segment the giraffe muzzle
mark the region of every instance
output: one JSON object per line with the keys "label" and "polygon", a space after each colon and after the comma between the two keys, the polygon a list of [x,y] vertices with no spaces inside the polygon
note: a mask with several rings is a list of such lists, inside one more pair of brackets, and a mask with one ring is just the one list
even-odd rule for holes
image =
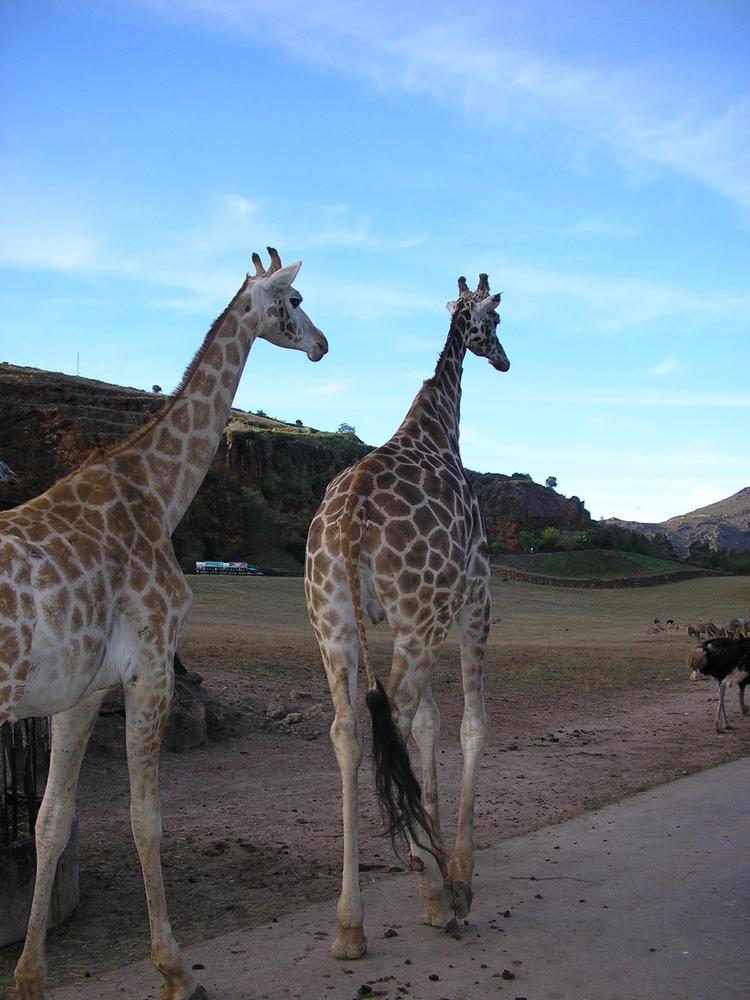
{"label": "giraffe muzzle", "polygon": [[321,333],[319,333],[313,347],[307,354],[308,358],[313,362],[317,362],[323,358],[328,352],[329,349],[326,337]]}

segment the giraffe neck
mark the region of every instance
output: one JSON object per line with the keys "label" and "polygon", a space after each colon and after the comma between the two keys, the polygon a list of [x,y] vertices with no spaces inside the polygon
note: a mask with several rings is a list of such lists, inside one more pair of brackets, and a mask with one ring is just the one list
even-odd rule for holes
{"label": "giraffe neck", "polygon": [[165,526],[171,535],[195,496],[216,453],[247,358],[259,325],[259,315],[253,310],[241,319],[236,307],[239,293],[222,314],[213,324],[177,390],[165,406],[141,429],[107,454],[108,460],[121,467],[131,479],[134,462],[145,474],[145,488],[163,505]]}
{"label": "giraffe neck", "polygon": [[404,422],[415,421],[419,424],[423,437],[430,439],[440,451],[448,450],[459,456],[459,429],[462,373],[466,347],[460,323],[454,315],[445,345],[437,363],[434,375],[425,382],[413,402]]}

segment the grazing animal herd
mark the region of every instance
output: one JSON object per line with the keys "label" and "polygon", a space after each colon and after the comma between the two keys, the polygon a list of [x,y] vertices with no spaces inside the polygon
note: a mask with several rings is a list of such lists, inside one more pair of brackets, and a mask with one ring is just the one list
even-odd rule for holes
{"label": "grazing animal herd", "polygon": [[[205,1000],[206,993],[182,957],[168,920],[160,857],[161,820],[157,778],[159,749],[174,686],[173,662],[181,627],[192,597],[174,556],[170,538],[201,484],[218,446],[251,346],[259,338],[319,360],[328,352],[327,340],[300,308],[302,297],[292,284],[301,265],[284,266],[271,247],[268,270],[253,253],[254,270],[210,329],[174,394],[142,428],[118,444],[94,453],[81,468],[33,500],[0,515],[0,723],[35,716],[52,716],[52,753],[46,789],[36,825],[37,871],[26,940],[15,971],[18,1000],[45,1000],[45,941],[55,869],[70,832],[79,768],[105,692],[119,686],[124,692],[132,829],[142,869],[151,929],[151,960],[163,977],[162,1000]],[[343,782],[344,860],[333,955],[356,959],[367,949],[358,876],[358,774],[364,743],[356,712],[358,667],[367,677],[378,794],[391,836],[406,838],[428,924],[446,929],[469,912],[472,899],[474,799],[486,728],[481,674],[490,620],[488,547],[477,501],[458,453],[461,378],[466,351],[485,358],[499,372],[510,367],[496,334],[500,296],[491,294],[486,273],[473,293],[460,277],[447,339],[433,376],[424,383],[394,437],[333,480],[310,527],[304,583],[308,610],[326,671],[335,708],[331,737]],[[464,760],[455,845],[448,854],[440,829],[436,768],[440,715],[429,683],[432,662],[453,623],[458,630],[465,709],[460,736]],[[720,629],[708,622],[687,626],[688,637],[706,640],[688,656],[693,676],[712,676],[719,684],[718,732],[728,728],[723,692],[736,683],[743,715],[750,660],[748,620],[734,618]],[[387,620],[394,637],[393,663],[384,685],[375,677],[369,661],[363,614],[375,621]],[[406,741],[413,735],[420,752],[422,786],[413,772]]]}
{"label": "grazing animal herd", "polygon": [[686,627],[688,636],[697,639],[704,638],[738,638],[750,635],[750,620],[743,618],[732,618],[722,625],[717,625],[712,622],[690,624]]}

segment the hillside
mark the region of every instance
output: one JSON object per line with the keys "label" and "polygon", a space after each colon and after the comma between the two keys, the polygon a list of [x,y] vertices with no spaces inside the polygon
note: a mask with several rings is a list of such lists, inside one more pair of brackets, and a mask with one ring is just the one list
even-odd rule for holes
{"label": "hillside", "polygon": [[[184,569],[200,558],[240,559],[269,568],[299,573],[308,525],[332,476],[371,450],[352,435],[329,434],[233,409],[221,443],[203,485],[174,536],[175,551]],[[83,378],[0,363],[0,509],[9,509],[46,490],[53,482],[76,469],[94,449],[107,446],[137,429],[151,414],[165,403],[164,395]]]}
{"label": "hillside", "polygon": [[682,557],[687,556],[690,545],[697,542],[714,549],[724,549],[728,551],[750,551],[750,487],[746,487],[730,497],[682,515],[678,515],[660,523],[649,523],[626,521],[614,517],[605,523],[637,531],[650,536],[660,533],[666,534],[678,555]]}
{"label": "hillside", "polygon": [[[300,572],[308,525],[332,476],[371,450],[353,435],[329,433],[234,409],[216,456],[200,490],[174,536],[175,551],[185,570],[200,558],[241,559],[263,567]],[[0,363],[0,509],[9,509],[46,490],[55,480],[76,469],[94,449],[104,447],[134,431],[165,402],[162,394],[108,384],[100,381]],[[518,533],[553,526],[565,530],[584,530],[592,521],[582,502],[522,478],[468,472],[479,496],[490,539],[511,550],[518,547]]]}

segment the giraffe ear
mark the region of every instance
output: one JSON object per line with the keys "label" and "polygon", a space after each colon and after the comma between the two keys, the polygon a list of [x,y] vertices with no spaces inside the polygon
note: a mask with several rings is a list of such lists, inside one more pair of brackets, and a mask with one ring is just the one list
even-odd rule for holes
{"label": "giraffe ear", "polygon": [[301,266],[301,261],[288,265],[274,272],[266,278],[267,285],[272,290],[279,290],[291,286]]}
{"label": "giraffe ear", "polygon": [[451,300],[446,303],[446,308],[452,316],[454,314],[459,304],[457,300]]}

